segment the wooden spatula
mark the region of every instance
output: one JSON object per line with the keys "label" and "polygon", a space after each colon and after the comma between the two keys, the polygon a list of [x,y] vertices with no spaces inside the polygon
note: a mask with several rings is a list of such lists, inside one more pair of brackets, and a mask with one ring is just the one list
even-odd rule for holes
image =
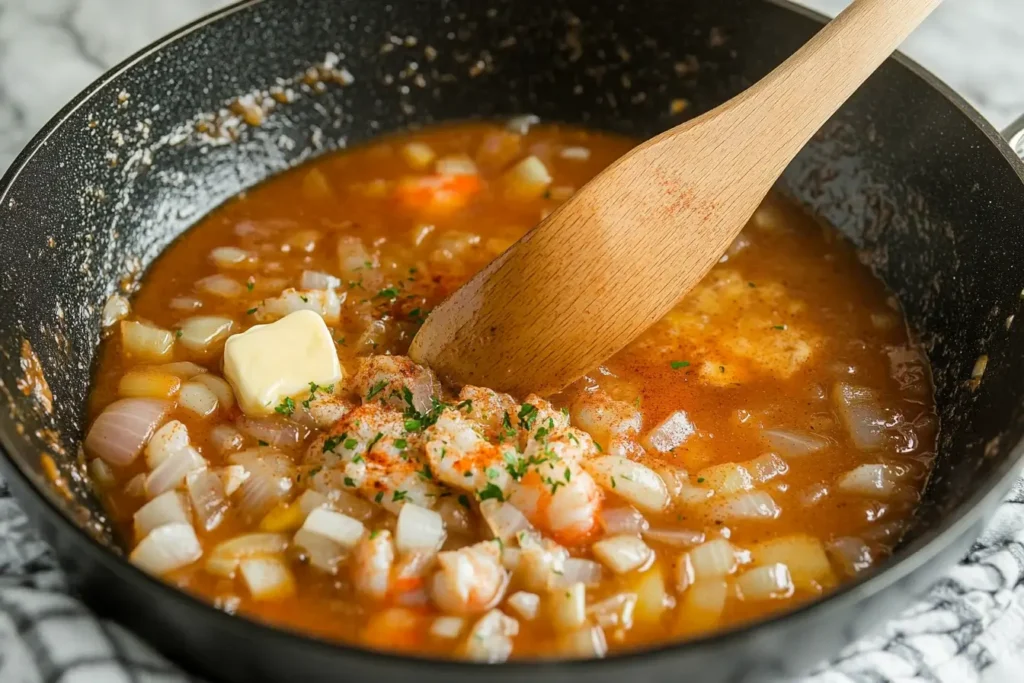
{"label": "wooden spatula", "polygon": [[856,0],[787,61],[748,90],[714,110],[645,142],[611,165],[433,311],[413,341],[410,355],[453,382],[485,386],[517,394],[555,392],[577,379],[629,343],[668,312],[721,257],[787,165],[811,136],[942,0]]}

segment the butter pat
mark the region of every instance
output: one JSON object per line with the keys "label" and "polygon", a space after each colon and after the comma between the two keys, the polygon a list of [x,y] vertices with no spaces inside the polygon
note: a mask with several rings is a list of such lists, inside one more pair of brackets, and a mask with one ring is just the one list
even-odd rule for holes
{"label": "butter pat", "polygon": [[249,416],[264,416],[272,414],[283,399],[309,391],[309,384],[328,385],[339,382],[342,378],[342,372],[331,333],[320,315],[310,310],[298,310],[271,324],[255,326],[226,340],[224,354],[224,373],[233,388],[242,411]]}

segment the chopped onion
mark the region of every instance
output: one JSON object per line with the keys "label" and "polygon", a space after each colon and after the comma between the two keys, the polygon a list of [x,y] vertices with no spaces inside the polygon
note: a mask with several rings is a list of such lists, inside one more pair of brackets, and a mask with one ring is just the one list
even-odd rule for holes
{"label": "chopped onion", "polygon": [[135,548],[130,555],[130,561],[145,571],[155,575],[162,575],[193,563],[202,556],[202,548],[192,526],[186,523],[173,523],[158,527],[148,534]]}
{"label": "chopped onion", "polygon": [[448,532],[461,535],[470,535],[473,531],[473,525],[470,514],[470,510],[452,497],[447,497],[441,501],[438,507],[438,511],[441,515]]}
{"label": "chopped onion", "polygon": [[556,590],[549,594],[550,605],[549,610],[552,622],[556,630],[563,632],[571,632],[583,626],[586,621],[586,586],[582,583],[575,583],[563,589]]}
{"label": "chopped onion", "polygon": [[205,564],[206,571],[212,574],[226,578],[233,578],[240,560],[246,558],[271,556],[283,554],[288,548],[288,539],[284,534],[258,532],[241,535],[217,545],[209,555]]}
{"label": "chopped onion", "polygon": [[871,567],[874,561],[870,547],[861,539],[854,537],[841,537],[829,543],[827,547],[828,554],[844,576],[852,578]]}
{"label": "chopped onion", "polygon": [[652,528],[644,531],[642,535],[644,539],[672,547],[690,547],[704,542],[705,536],[703,532],[684,529],[666,529]]}
{"label": "chopped onion", "polygon": [[312,489],[306,489],[299,497],[296,502],[303,514],[308,516],[308,514],[317,508],[331,508],[330,501],[326,495]]}
{"label": "chopped onion", "polygon": [[667,453],[682,445],[696,430],[685,411],[680,410],[674,412],[645,435],[642,442],[644,447],[659,453]]}
{"label": "chopped onion", "polygon": [[236,427],[242,432],[253,438],[266,443],[275,448],[289,448],[298,446],[309,432],[304,427],[280,417],[252,418],[241,416],[236,422]]}
{"label": "chopped onion", "polygon": [[637,602],[637,596],[633,593],[618,593],[598,602],[591,604],[587,609],[588,618],[601,627],[607,629],[621,628],[625,630],[631,629],[633,625],[633,615]]}
{"label": "chopped onion", "polygon": [[667,488],[663,480],[651,469],[639,463],[620,456],[602,456],[586,460],[582,463],[600,486],[626,500],[642,510],[649,512],[659,512],[667,506],[669,499]]}
{"label": "chopped onion", "polygon": [[140,473],[131,478],[125,485],[124,490],[125,494],[134,498],[140,498],[145,497],[145,482],[146,474]]}
{"label": "chopped onion", "polygon": [[399,154],[406,164],[415,170],[424,170],[429,166],[436,156],[432,148],[425,143],[413,141],[403,145],[399,150]]}
{"label": "chopped onion", "polygon": [[210,442],[219,453],[223,454],[236,451],[242,447],[243,443],[243,437],[237,430],[230,426],[225,424],[218,424],[210,431]]}
{"label": "chopped onion", "polygon": [[186,485],[191,503],[194,510],[199,526],[206,531],[211,531],[221,523],[228,509],[228,505],[223,483],[220,477],[209,469],[204,469],[191,472],[186,476]]}
{"label": "chopped onion", "polygon": [[736,586],[742,600],[766,600],[786,598],[790,597],[794,591],[794,587],[789,570],[785,564],[776,563],[758,567],[745,572],[736,579]]}
{"label": "chopped onion", "polygon": [[455,616],[442,616],[434,618],[430,628],[430,634],[436,638],[447,639],[453,639],[457,638],[465,627],[465,622],[464,618]]}
{"label": "chopped onion", "polygon": [[754,481],[762,484],[787,473],[790,468],[787,463],[774,453],[766,453],[745,463],[746,470],[751,473]]}
{"label": "chopped onion", "polygon": [[611,508],[605,508],[599,513],[598,520],[607,535],[639,534],[645,531],[649,526],[647,521],[639,511],[632,507],[615,507]]}
{"label": "chopped onion", "polygon": [[507,598],[506,602],[508,606],[526,620],[531,621],[537,616],[540,604],[540,598],[537,594],[524,591],[518,591]]}
{"label": "chopped onion", "polygon": [[623,574],[642,568],[653,560],[654,553],[642,540],[635,536],[621,535],[603,539],[593,544],[592,549],[595,557],[617,574]]}
{"label": "chopped onion", "polygon": [[724,520],[740,520],[744,519],[753,520],[759,519],[761,520],[776,519],[782,511],[769,494],[761,491],[753,491],[732,496],[717,502],[713,506],[713,512],[715,516]]}
{"label": "chopped onion", "polygon": [[84,447],[87,452],[100,458],[112,465],[123,466],[130,464],[138,455],[158,426],[173,406],[169,401],[146,398],[130,398],[116,401],[105,408],[92,425],[84,441]]}
{"label": "chopped onion", "polygon": [[378,509],[373,503],[343,490],[334,489],[328,495],[332,508],[350,517],[364,522],[370,519],[377,513]]}
{"label": "chopped onion", "polygon": [[830,563],[820,539],[804,534],[793,534],[755,544],[749,548],[753,562],[758,565],[766,566],[776,564],[784,564],[788,569],[794,586],[802,590],[818,591],[836,584]]}
{"label": "chopped onion", "polygon": [[346,556],[345,551],[342,546],[328,538],[305,529],[300,529],[294,534],[293,545],[300,549],[303,555],[308,561],[310,565],[328,574],[336,574],[340,565]]}
{"label": "chopped onion", "polygon": [[279,600],[290,597],[295,593],[296,587],[292,574],[286,563],[279,557],[252,557],[241,560],[239,564],[239,569],[253,599],[260,601]]}
{"label": "chopped onion", "polygon": [[303,270],[300,280],[300,288],[306,290],[320,290],[335,289],[341,286],[341,279],[324,272],[318,271]]}
{"label": "chopped onion", "polygon": [[213,249],[210,254],[211,259],[217,267],[227,269],[241,267],[246,267],[252,265],[256,262],[256,256],[246,250],[232,246],[221,246]]}
{"label": "chopped onion", "polygon": [[147,503],[138,509],[134,516],[134,529],[136,538],[143,539],[154,530],[164,525],[176,523],[191,524],[183,496],[175,491],[167,491]]}
{"label": "chopped onion", "polygon": [[800,500],[803,505],[807,507],[814,506],[830,495],[830,489],[824,484],[819,482],[810,486],[800,494]]}
{"label": "chopped onion", "polygon": [[679,612],[681,618],[678,622],[687,633],[696,633],[703,632],[717,625],[724,610],[728,595],[728,586],[725,580],[719,578],[699,581],[695,583],[684,592],[680,601]]}
{"label": "chopped onion", "polygon": [[436,552],[444,542],[446,535],[443,520],[439,513],[408,502],[399,511],[395,532],[395,545],[399,553],[423,552],[428,553]]}
{"label": "chopped onion", "polygon": [[886,416],[873,390],[837,382],[832,391],[833,402],[840,418],[856,447],[862,450],[876,450],[884,446]]}
{"label": "chopped onion", "polygon": [[130,304],[126,298],[117,293],[110,295],[106,301],[102,312],[101,323],[103,328],[109,327],[126,318],[130,313]]}
{"label": "chopped onion", "polygon": [[736,550],[729,541],[722,539],[714,539],[691,549],[689,553],[690,562],[693,568],[694,579],[699,580],[717,578],[725,576],[734,572],[738,565],[737,561]]}
{"label": "chopped onion", "polygon": [[448,176],[465,175],[475,175],[479,172],[475,163],[465,154],[446,155],[435,162],[435,172],[439,174]]}
{"label": "chopped onion", "polygon": [[588,659],[603,658],[607,653],[608,647],[604,632],[600,627],[584,627],[565,635],[559,641],[559,652],[569,658],[584,658]]}
{"label": "chopped onion", "polygon": [[362,537],[365,531],[365,527],[361,522],[346,515],[324,508],[316,508],[310,512],[301,528],[309,532],[322,536],[331,540],[345,548],[353,548]]}
{"label": "chopped onion", "polygon": [[206,368],[189,361],[179,361],[150,367],[149,369],[153,371],[174,375],[184,380],[190,379],[196,376],[207,372]]}
{"label": "chopped onion", "polygon": [[216,396],[219,405],[221,409],[227,411],[232,409],[235,403],[233,390],[228,382],[220,377],[212,374],[203,374],[191,380],[204,386]]}
{"label": "chopped onion", "polygon": [[725,463],[706,468],[697,474],[697,481],[711,489],[718,495],[728,495],[751,490],[754,486],[752,474],[745,465],[740,463]]}
{"label": "chopped onion", "polygon": [[532,126],[539,124],[541,120],[537,115],[531,114],[525,114],[516,116],[508,120],[505,127],[510,131],[522,135],[526,135]]}
{"label": "chopped onion", "polygon": [[217,349],[222,341],[228,337],[234,328],[234,321],[230,318],[215,316],[198,316],[183,320],[179,327],[178,341],[187,349],[196,353],[204,354]]}
{"label": "chopped onion", "polygon": [[193,297],[175,297],[170,300],[169,305],[171,309],[189,312],[200,309],[203,305],[202,301]]}
{"label": "chopped onion", "polygon": [[502,177],[505,197],[515,201],[526,201],[539,198],[552,182],[551,176],[543,162],[535,156],[529,156],[524,159],[505,172]]}
{"label": "chopped onion", "polygon": [[182,450],[175,451],[160,463],[146,478],[145,487],[148,496],[153,497],[180,486],[183,482],[188,473],[206,466],[206,462],[198,452],[193,447],[188,447]]}
{"label": "chopped onion", "polygon": [[125,397],[168,399],[172,397],[178,392],[182,381],[174,375],[148,371],[131,371],[124,375],[118,383],[118,395]]}
{"label": "chopped onion", "polygon": [[581,583],[589,587],[594,587],[600,584],[603,574],[601,565],[590,560],[569,557],[563,561],[561,570],[554,573],[549,585],[552,590],[562,589],[576,583]]}
{"label": "chopped onion", "polygon": [[159,428],[150,439],[145,452],[147,466],[151,469],[155,468],[174,453],[185,450],[191,445],[187,428],[180,421],[171,420]]}
{"label": "chopped onion", "polygon": [[173,353],[174,335],[169,331],[132,321],[121,321],[120,326],[122,341],[122,349],[127,356],[149,361],[164,361],[169,359]]}
{"label": "chopped onion", "polygon": [[224,485],[225,493],[229,496],[233,494],[249,477],[249,473],[242,465],[230,465],[220,469],[219,475]]}
{"label": "chopped onion", "polygon": [[901,488],[898,482],[898,474],[891,468],[883,464],[865,464],[857,467],[853,470],[843,475],[838,482],[838,489],[847,493],[885,499],[893,497],[901,492]]}
{"label": "chopped onion", "polygon": [[202,384],[190,381],[184,384],[180,390],[178,400],[179,406],[199,417],[206,418],[216,412],[219,404],[215,394]]}
{"label": "chopped onion", "polygon": [[241,296],[246,292],[245,287],[233,279],[221,274],[215,274],[210,276],[203,278],[196,282],[196,288],[205,293],[215,296],[227,299],[233,299]]}
{"label": "chopped onion", "polygon": [[533,528],[527,519],[515,506],[510,503],[490,499],[480,503],[480,510],[481,514],[495,538],[500,539],[503,543],[514,537],[521,531]]}
{"label": "chopped onion", "polygon": [[559,151],[560,158],[569,160],[588,161],[591,155],[591,151],[588,148],[577,146],[566,147]]}
{"label": "chopped onion", "polygon": [[255,316],[261,322],[267,322],[285,317],[294,312],[302,310],[310,310],[321,316],[328,325],[334,325],[339,322],[341,306],[347,292],[343,292],[340,296],[333,289],[319,290],[297,290],[293,288],[283,290],[279,296],[267,299],[259,306]]}
{"label": "chopped onion", "polygon": [[294,484],[294,465],[288,457],[274,449],[252,449],[233,454],[229,458],[231,463],[242,465],[250,475],[238,489],[239,510],[251,521],[262,518],[272,508],[287,497]]}
{"label": "chopped onion", "polygon": [[93,458],[89,463],[87,467],[88,473],[92,481],[100,487],[105,488],[112,488],[117,482],[113,471],[107,463],[100,458]]}
{"label": "chopped onion", "polygon": [[695,582],[695,573],[691,557],[689,553],[683,553],[677,559],[673,566],[675,582],[677,592],[681,593]]}
{"label": "chopped onion", "polygon": [[512,654],[513,645],[511,638],[519,633],[519,626],[517,621],[507,616],[497,609],[493,609],[483,616],[472,628],[465,642],[464,653],[469,660],[487,663],[502,663]]}
{"label": "chopped onion", "polygon": [[771,429],[762,431],[762,436],[770,449],[785,457],[801,457],[813,454],[821,451],[828,447],[829,443],[827,439],[808,432],[783,429]]}
{"label": "chopped onion", "polygon": [[664,577],[660,565],[656,563],[648,570],[640,574],[632,589],[637,597],[637,602],[634,612],[635,619],[638,623],[649,626],[660,623],[662,615],[669,606],[669,597],[666,590]]}

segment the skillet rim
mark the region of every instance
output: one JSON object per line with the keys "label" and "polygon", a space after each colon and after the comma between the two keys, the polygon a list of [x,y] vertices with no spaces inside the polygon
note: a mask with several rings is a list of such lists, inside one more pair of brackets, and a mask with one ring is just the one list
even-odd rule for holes
{"label": "skillet rim", "polygon": [[[800,618],[825,605],[855,604],[892,586],[932,561],[953,540],[965,534],[979,520],[996,497],[1003,498],[1019,475],[1024,458],[1024,439],[1019,440],[1001,464],[981,482],[963,502],[944,516],[938,527],[927,531],[903,546],[862,578],[846,583],[829,594],[795,608],[686,641],[662,644],[617,654],[601,659],[515,660],[503,663],[500,668],[522,674],[553,670],[578,673],[615,664],[625,666],[641,661],[662,660],[707,646],[725,646],[742,641],[755,632]],[[218,622],[217,628],[242,631],[251,639],[275,639],[292,648],[314,648],[326,657],[339,656],[362,658],[380,664],[423,666],[438,672],[457,670],[462,673],[493,671],[494,664],[377,651],[262,622],[241,614],[230,614],[135,567],[125,557],[100,544],[53,502],[11,453],[23,451],[11,414],[0,410],[0,454],[9,466],[5,467],[31,495],[58,530],[69,532],[85,545],[92,559],[121,580],[140,582],[168,600],[184,601]],[[150,43],[104,73],[75,96],[36,133],[0,179],[0,205],[33,157],[72,114],[87,104],[97,92],[129,70],[174,43],[226,17],[272,0],[240,0],[183,26]],[[1024,185],[1024,162],[991,124],[961,96],[932,73],[898,51],[889,58],[946,99],[962,115],[999,151]],[[823,24],[830,20],[825,15],[787,0],[764,0],[771,4]]]}

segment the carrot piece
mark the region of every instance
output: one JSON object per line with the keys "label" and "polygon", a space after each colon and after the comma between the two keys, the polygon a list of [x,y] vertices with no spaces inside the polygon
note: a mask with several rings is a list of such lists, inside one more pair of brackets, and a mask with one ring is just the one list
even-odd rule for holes
{"label": "carrot piece", "polygon": [[450,176],[434,175],[406,178],[399,181],[394,191],[395,198],[406,208],[424,211],[448,211],[462,208],[481,188],[480,177],[472,174],[460,174]]}
{"label": "carrot piece", "polygon": [[373,614],[368,621],[362,632],[363,643],[372,648],[383,650],[414,651],[421,647],[425,630],[422,623],[422,616],[411,610],[400,607],[392,607]]}

